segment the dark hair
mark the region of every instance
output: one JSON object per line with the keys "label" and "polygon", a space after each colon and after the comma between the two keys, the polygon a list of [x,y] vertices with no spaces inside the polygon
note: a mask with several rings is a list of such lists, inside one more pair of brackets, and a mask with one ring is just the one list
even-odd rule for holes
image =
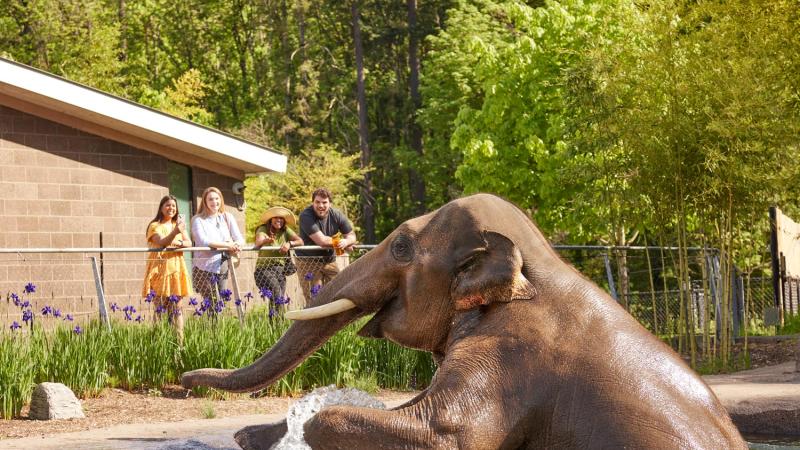
{"label": "dark hair", "polygon": [[318,188],[313,191],[311,201],[312,199],[312,203],[316,197],[320,197],[328,199],[331,203],[333,202],[333,198],[331,193],[330,192],[330,191],[325,188]]}
{"label": "dark hair", "polygon": [[267,228],[270,229],[272,228],[272,220],[275,218],[280,218],[284,219],[284,221],[283,226],[278,230],[284,232],[285,232],[287,228],[287,222],[285,217],[281,216],[272,216],[267,222]]}
{"label": "dark hair", "polygon": [[173,223],[177,222],[177,217],[179,213],[178,201],[175,196],[171,195],[165,195],[161,200],[158,207],[157,213],[154,219],[148,223],[148,230],[151,223],[158,222],[160,223],[163,218],[162,209],[165,203],[170,200],[174,201],[176,205],[176,213],[172,220]]}

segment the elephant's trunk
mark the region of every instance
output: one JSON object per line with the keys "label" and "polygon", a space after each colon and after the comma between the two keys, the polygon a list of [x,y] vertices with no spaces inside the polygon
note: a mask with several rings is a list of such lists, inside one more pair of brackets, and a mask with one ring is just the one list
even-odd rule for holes
{"label": "elephant's trunk", "polygon": [[232,392],[252,392],[265,388],[293,369],[320,347],[339,330],[363,314],[357,308],[333,316],[320,319],[294,323],[270,350],[249,366],[234,370],[218,369],[200,369],[184,373],[180,383],[187,389],[197,386],[206,386]]}

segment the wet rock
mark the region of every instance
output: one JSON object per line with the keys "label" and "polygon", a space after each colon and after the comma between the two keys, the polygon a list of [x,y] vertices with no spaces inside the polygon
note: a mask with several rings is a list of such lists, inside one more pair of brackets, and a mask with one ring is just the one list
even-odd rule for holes
{"label": "wet rock", "polygon": [[30,411],[28,415],[29,419],[42,420],[84,418],[81,404],[72,391],[65,384],[46,382],[36,386],[32,395],[30,407]]}

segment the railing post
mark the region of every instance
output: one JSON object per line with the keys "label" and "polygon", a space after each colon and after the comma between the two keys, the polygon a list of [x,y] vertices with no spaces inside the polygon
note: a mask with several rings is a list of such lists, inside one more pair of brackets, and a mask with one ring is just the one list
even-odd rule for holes
{"label": "railing post", "polygon": [[[234,298],[234,303],[237,300],[242,300],[239,291],[239,287],[236,275],[235,267],[233,262],[233,258],[227,258],[228,267],[228,271],[230,275],[231,279],[232,287]],[[237,312],[240,324],[244,325],[244,314],[243,309],[240,302],[236,305],[237,309]]]}
{"label": "railing post", "polygon": [[107,312],[106,305],[102,283],[96,257],[90,256],[95,284],[98,298],[98,305],[101,322],[106,325],[106,326],[110,332],[111,329],[110,321]]}
{"label": "railing post", "polygon": [[619,302],[619,300],[615,286],[614,280],[609,258],[608,253],[603,253],[604,261],[607,277],[609,283],[609,287],[612,298]]}

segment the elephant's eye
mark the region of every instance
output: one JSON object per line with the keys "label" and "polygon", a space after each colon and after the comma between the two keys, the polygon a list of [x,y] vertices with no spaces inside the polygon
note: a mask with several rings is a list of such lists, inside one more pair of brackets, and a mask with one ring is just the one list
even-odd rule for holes
{"label": "elephant's eye", "polygon": [[403,262],[408,262],[412,260],[414,256],[414,247],[411,238],[406,235],[400,235],[392,242],[391,249],[393,257],[397,260]]}

